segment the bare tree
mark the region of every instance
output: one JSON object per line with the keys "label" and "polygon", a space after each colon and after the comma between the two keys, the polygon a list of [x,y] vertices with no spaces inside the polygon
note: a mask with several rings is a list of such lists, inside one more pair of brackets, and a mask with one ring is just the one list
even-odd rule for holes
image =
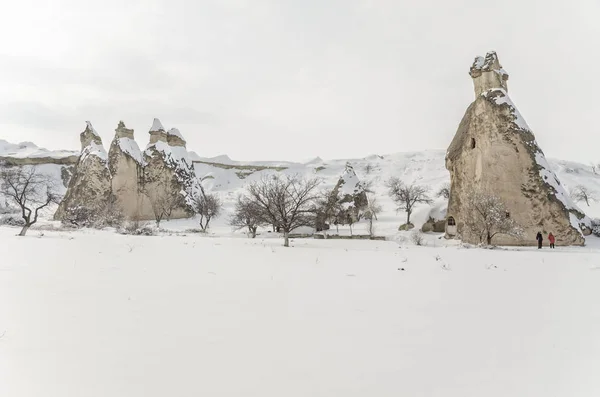
{"label": "bare tree", "polygon": [[589,208],[589,201],[595,201],[598,199],[595,192],[582,185],[577,185],[571,192],[571,197],[577,201],[584,201]]}
{"label": "bare tree", "polygon": [[386,184],[390,196],[397,205],[397,211],[405,211],[407,215],[406,225],[410,225],[410,217],[416,205],[420,203],[431,204],[432,200],[428,196],[430,188],[413,184],[408,185],[396,177],[391,177]]}
{"label": "bare tree", "polygon": [[450,185],[449,183],[445,183],[438,191],[436,194],[436,197],[447,199],[449,199],[450,195]]}
{"label": "bare tree", "polygon": [[480,242],[491,246],[492,240],[495,236],[500,234],[515,237],[523,237],[523,228],[515,222],[510,216],[503,201],[499,197],[478,193],[473,193],[468,196],[466,206],[467,210],[465,212],[468,216],[465,222],[465,227],[472,233],[479,236]]}
{"label": "bare tree", "polygon": [[289,235],[292,230],[304,226],[313,226],[315,222],[315,203],[317,196],[315,192],[320,183],[320,179],[305,179],[298,176],[291,176],[274,175],[265,177],[247,186],[247,196],[249,200],[257,205],[261,212],[261,217],[281,230],[284,236],[284,246],[289,248]]}
{"label": "bare tree", "polygon": [[180,192],[171,190],[168,182],[167,182],[155,187],[151,190],[145,190],[144,193],[149,199],[155,219],[157,228],[160,228],[160,224],[163,219],[169,220],[174,210],[178,207],[183,206],[184,198]]}
{"label": "bare tree", "polygon": [[242,228],[248,228],[249,234],[251,238],[255,238],[259,226],[265,225],[269,224],[267,220],[263,219],[261,210],[257,204],[245,197],[239,196],[236,202],[234,212],[229,221],[229,224],[238,230]]}
{"label": "bare tree", "polygon": [[591,163],[591,167],[594,174],[597,174],[598,172],[598,168],[600,168],[600,164],[597,165],[593,163]]}
{"label": "bare tree", "polygon": [[0,194],[16,204],[20,208],[22,217],[25,223],[18,236],[25,236],[29,228],[38,221],[39,211],[53,203],[58,204],[61,198],[54,191],[55,185],[51,177],[38,172],[35,166],[32,167],[21,167],[5,169],[0,172]]}
{"label": "bare tree", "polygon": [[205,192],[201,187],[200,191],[192,195],[191,205],[193,210],[199,217],[199,223],[203,232],[206,232],[212,219],[218,217],[221,213],[223,205],[218,195]]}
{"label": "bare tree", "polygon": [[367,195],[368,204],[367,209],[365,212],[365,217],[369,222],[369,235],[374,237],[374,231],[375,233],[373,221],[378,220],[377,215],[382,212],[383,208],[378,202],[378,200],[376,196],[372,194]]}

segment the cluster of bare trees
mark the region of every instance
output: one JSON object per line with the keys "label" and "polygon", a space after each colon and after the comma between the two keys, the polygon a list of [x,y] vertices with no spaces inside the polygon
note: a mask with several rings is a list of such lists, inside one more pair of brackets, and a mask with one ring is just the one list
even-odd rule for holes
{"label": "cluster of bare trees", "polygon": [[33,166],[29,167],[18,167],[3,169],[0,173],[0,196],[2,196],[9,202],[15,205],[19,208],[24,224],[18,236],[25,236],[30,227],[37,222],[41,211],[51,204],[60,202],[60,197],[56,192],[56,187],[52,178],[38,171],[36,167]]}

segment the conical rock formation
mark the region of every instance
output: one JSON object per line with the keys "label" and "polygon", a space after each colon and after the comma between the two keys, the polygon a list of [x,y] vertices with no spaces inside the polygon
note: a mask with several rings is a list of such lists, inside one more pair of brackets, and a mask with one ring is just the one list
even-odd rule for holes
{"label": "conical rock formation", "polygon": [[126,217],[132,219],[138,219],[140,216],[140,211],[142,196],[144,165],[143,155],[138,145],[134,139],[134,131],[131,129],[127,129],[123,121],[120,121],[115,132],[115,136],[109,150],[109,167],[112,178],[111,185],[112,192],[116,199],[119,206]]}
{"label": "conical rock formation", "polygon": [[470,215],[467,206],[468,197],[473,191],[499,197],[509,210],[506,215],[512,218],[525,230],[522,238],[500,235],[494,236],[494,243],[502,245],[533,245],[538,231],[546,234],[552,232],[557,238],[557,245],[583,245],[585,240],[583,236],[591,231],[591,221],[573,202],[549,166],[530,128],[509,97],[507,83],[508,75],[501,66],[495,52],[476,58],[470,70],[475,89],[476,99],[468,108],[446,155],[446,167],[451,173],[451,192],[449,201],[447,234],[451,237],[460,237],[464,242],[478,244],[481,236],[474,235],[464,224]]}
{"label": "conical rock formation", "polygon": [[85,130],[80,135],[81,147],[81,154],[68,187],[67,191],[54,216],[55,220],[64,220],[85,213],[96,213],[104,208],[109,200],[111,191],[111,178],[108,166],[108,156],[102,144],[102,139],[88,120]]}
{"label": "conical rock formation", "polygon": [[332,194],[339,198],[339,202],[347,215],[351,216],[354,222],[358,220],[368,205],[368,201],[365,189],[363,185],[360,181],[354,169],[350,163],[346,163],[345,169],[333,190]]}
{"label": "conical rock formation", "polygon": [[201,188],[195,174],[193,163],[186,148],[186,142],[179,130],[173,129],[166,132],[159,120],[155,119],[150,131],[150,142],[143,155],[146,166],[144,176],[144,188],[146,199],[143,208],[143,214],[150,214],[153,210],[153,203],[163,200],[165,196],[179,195],[180,201],[171,214],[172,218],[189,217],[191,209],[190,204],[191,196]]}

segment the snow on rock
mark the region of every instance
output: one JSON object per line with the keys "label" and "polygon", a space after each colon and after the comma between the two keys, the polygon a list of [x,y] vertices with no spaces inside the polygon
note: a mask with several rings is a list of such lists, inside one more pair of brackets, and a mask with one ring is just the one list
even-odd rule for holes
{"label": "snow on rock", "polygon": [[358,177],[351,164],[347,162],[344,171],[340,179],[339,186],[340,184],[339,192],[342,197],[346,195],[354,195],[358,193],[362,190],[359,178]]}
{"label": "snow on rock", "polygon": [[101,143],[99,144],[95,142],[91,142],[89,145],[82,149],[80,160],[82,162],[84,162],[88,156],[95,156],[99,157],[102,161],[107,162],[108,160],[108,155],[105,149]]}
{"label": "snow on rock", "polygon": [[500,88],[507,90],[507,81],[509,77],[508,73],[501,67],[497,54],[493,51],[487,53],[485,57],[476,57],[469,71],[470,76],[473,78],[475,91],[476,96],[491,89]]}
{"label": "snow on rock", "polygon": [[81,151],[80,162],[83,162],[89,156],[95,156],[99,157],[105,164],[108,160],[108,155],[102,144],[101,138],[97,132],[93,127],[89,121],[87,121],[85,130],[80,134],[81,147],[82,147]]}
{"label": "snow on rock", "polygon": [[154,118],[153,123],[149,131],[150,132],[157,132],[161,131],[164,132],[166,131],[164,127],[158,118]]}
{"label": "snow on rock", "polygon": [[98,137],[100,137],[100,136],[96,130],[94,128],[91,122],[90,121],[86,121],[86,128],[89,129],[90,132]]}
{"label": "snow on rock", "polygon": [[184,137],[183,136],[179,130],[180,129],[174,128],[172,128],[168,130],[167,134],[173,136],[177,137],[183,141],[185,141]]}
{"label": "snow on rock", "polygon": [[563,186],[560,182],[548,163],[543,153],[540,150],[535,153],[535,160],[539,168],[540,175],[544,182],[551,187],[551,189],[556,197],[564,206],[569,213],[571,224],[575,229],[583,233],[585,229],[592,230],[592,222],[590,218],[586,216],[582,210],[575,204]]}
{"label": "snow on rock", "polygon": [[127,137],[118,138],[118,145],[122,152],[128,155],[132,158],[138,163],[142,165],[145,163],[143,157],[142,152],[135,140]]}
{"label": "snow on rock", "polygon": [[513,117],[512,122],[516,125],[519,130],[524,131],[532,131],[528,125],[525,120],[512,101],[505,90],[501,88],[493,89],[480,94],[497,105],[501,106],[504,105],[508,106]]}

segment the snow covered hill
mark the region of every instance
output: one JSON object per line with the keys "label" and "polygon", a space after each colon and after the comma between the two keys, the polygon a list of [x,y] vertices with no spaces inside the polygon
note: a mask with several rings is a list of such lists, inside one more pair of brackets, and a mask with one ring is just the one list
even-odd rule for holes
{"label": "snow covered hill", "polygon": [[[346,159],[324,160],[318,157],[304,163],[280,161],[264,161],[244,162],[234,161],[225,155],[212,158],[204,158],[191,151],[190,156],[194,163],[196,173],[207,190],[218,193],[225,205],[225,214],[213,223],[213,232],[224,233],[232,232],[227,225],[228,214],[232,211],[236,197],[243,192],[246,184],[270,173],[278,173],[295,174],[307,177],[318,177],[323,179],[322,189],[333,189],[345,169],[347,162],[352,165],[359,179],[363,182],[371,182],[375,195],[383,206],[383,211],[376,225],[376,235],[393,235],[405,220],[405,213],[396,213],[394,204],[388,195],[385,183],[390,177],[395,176],[408,183],[413,182],[431,187],[432,197],[444,184],[449,183],[449,174],[444,165],[445,152],[441,150],[427,150],[429,151],[397,153],[386,155],[372,155],[358,159]],[[66,178],[73,161],[60,164],[48,163],[49,159],[71,159],[79,153],[72,151],[51,151],[40,148],[31,143],[13,144],[0,140],[0,159],[44,159],[43,171],[51,174],[56,177],[58,186],[64,192]],[[600,193],[600,175],[594,174],[590,166],[574,162],[549,159],[550,165],[568,191],[579,184],[585,186],[592,190]],[[434,202],[431,206],[423,205],[417,207],[411,220],[418,228],[431,216],[438,219],[443,217],[446,209],[446,199],[434,197]],[[578,205],[591,217],[600,217],[600,202],[592,202],[589,207],[582,203]],[[194,221],[188,222],[173,222],[172,227],[191,227]],[[366,225],[360,224],[355,226],[357,232],[366,229]]]}
{"label": "snow covered hill", "polygon": [[[431,151],[399,153],[381,156],[372,155],[359,159],[348,159],[328,160],[316,159],[306,163],[276,162],[252,162],[238,163],[223,155],[216,158],[201,158],[194,155],[196,174],[204,180],[204,185],[211,190],[219,192],[227,208],[231,208],[237,195],[243,192],[245,184],[269,173],[280,172],[311,177],[315,176],[323,179],[323,188],[332,189],[345,169],[346,163],[350,163],[361,181],[371,181],[376,195],[384,210],[379,223],[379,233],[386,235],[393,234],[400,224],[404,223],[405,213],[396,213],[394,204],[388,195],[385,183],[390,177],[395,176],[408,183],[412,182],[431,187],[432,197],[443,186],[451,180],[445,166],[445,152],[440,150]],[[594,174],[590,166],[562,160],[550,160],[551,167],[568,191],[578,185],[583,185],[594,191],[600,192],[600,175]],[[444,216],[446,205],[445,199],[435,197],[434,203],[430,206],[418,206],[411,219],[418,228],[431,216],[438,219]],[[584,203],[579,203],[581,208],[591,217],[600,217],[600,203],[596,202],[587,207]]]}

